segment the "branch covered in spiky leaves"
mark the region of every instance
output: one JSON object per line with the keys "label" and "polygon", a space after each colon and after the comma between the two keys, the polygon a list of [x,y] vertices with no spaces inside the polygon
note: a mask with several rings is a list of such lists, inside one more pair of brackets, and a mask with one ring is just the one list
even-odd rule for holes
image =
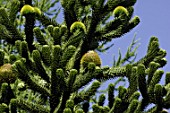
{"label": "branch covered in spiky leaves", "polygon": [[[166,65],[167,61],[165,58],[166,54],[166,51],[160,48],[158,38],[154,37],[151,37],[146,55],[139,60],[134,59],[129,62],[129,58],[136,57],[137,46],[133,48],[137,41],[134,39],[128,49],[123,59],[119,50],[119,56],[117,61],[115,60],[112,67],[101,67],[101,59],[96,50],[105,51],[113,45],[103,49],[103,46],[114,39],[120,37],[134,28],[140,21],[138,16],[133,16],[135,0],[124,0],[120,1],[116,0],[99,0],[95,2],[87,0],[82,1],[76,0],[61,0],[62,10],[55,8],[54,7],[58,0],[53,1],[51,0],[21,0],[19,1],[13,0],[9,5],[5,3],[0,10],[0,25],[2,37],[0,55],[0,70],[1,90],[0,107],[2,112],[36,112],[81,113],[88,112],[91,110],[95,113],[118,113],[125,112],[129,113],[136,112],[136,113],[145,111],[147,106],[153,103],[155,106],[147,110],[146,112],[162,112],[170,107],[170,94],[169,89],[170,75],[168,71],[166,74],[166,81],[163,86],[159,82],[164,72],[160,68]],[[120,77],[128,77],[129,87],[121,86],[117,87],[116,85],[122,80],[121,78],[107,87],[109,88],[101,93],[99,89],[103,82],[109,79],[119,78]],[[63,11],[64,21],[60,24],[55,20],[60,11]],[[99,98],[95,97],[100,93]],[[87,86],[90,82],[92,85]],[[15,7],[11,6],[15,3]],[[106,100],[109,102],[105,104]]]}

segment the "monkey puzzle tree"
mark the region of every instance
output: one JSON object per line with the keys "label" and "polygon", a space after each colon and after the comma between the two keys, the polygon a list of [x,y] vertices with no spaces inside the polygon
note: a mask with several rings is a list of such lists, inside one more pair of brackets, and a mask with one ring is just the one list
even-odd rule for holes
{"label": "monkey puzzle tree", "polygon": [[[165,83],[164,85],[158,84],[163,75],[164,71],[159,69],[166,64],[166,51],[160,48],[159,45],[158,38],[154,37],[151,37],[146,55],[137,62],[133,61],[129,63],[125,63],[132,57],[135,56],[136,47],[134,50],[133,46],[136,42],[133,40],[124,58],[119,57],[112,67],[105,66],[101,66],[101,60],[96,51],[104,51],[111,47],[102,48],[106,43],[112,41],[112,39],[118,38],[132,29],[140,22],[139,17],[133,17],[133,7],[137,0],[60,0],[8,0],[4,1],[1,1],[0,16],[0,29],[1,38],[0,61],[0,84],[1,88],[0,95],[0,112],[23,113],[31,112],[42,113],[85,113],[89,112],[98,113],[120,113],[163,112],[167,112],[163,109],[169,109],[170,105],[170,92],[169,88],[170,78],[170,72],[166,73]],[[99,88],[104,81],[118,77],[124,77],[128,78],[129,85],[127,88],[123,86],[115,87],[117,82],[109,84],[106,95],[104,94],[99,95],[98,99],[94,98]],[[56,19],[61,10],[64,17],[62,23],[58,23]],[[56,8],[56,3],[61,3],[62,9]],[[151,104],[155,105],[146,111],[146,107]],[[93,82],[88,88],[84,88],[89,82]],[[104,104],[106,99],[108,102],[107,106]],[[115,95],[115,91],[118,91],[118,95]],[[139,98],[141,95],[142,99]]]}

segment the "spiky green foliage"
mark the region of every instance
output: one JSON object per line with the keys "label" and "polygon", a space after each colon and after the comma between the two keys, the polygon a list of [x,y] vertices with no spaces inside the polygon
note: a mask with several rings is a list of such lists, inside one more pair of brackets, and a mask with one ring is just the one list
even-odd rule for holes
{"label": "spiky green foliage", "polygon": [[36,13],[39,17],[41,14],[41,10],[37,7],[33,7],[34,9],[35,15]]}
{"label": "spiky green foliage", "polygon": [[118,6],[114,9],[113,13],[115,17],[124,16],[128,16],[128,12],[126,8],[122,6]]}
{"label": "spiky green foliage", "polygon": [[[139,17],[137,16],[132,17],[134,11],[133,7],[137,0],[100,0],[96,1],[90,0],[61,0],[60,2],[61,6],[57,7],[59,0],[5,0],[0,2],[1,6],[0,11],[0,36],[1,34],[0,56],[0,112],[23,113],[31,112],[42,113],[85,113],[89,112],[96,113],[130,113],[153,112],[165,112],[165,109],[170,109],[170,73],[166,72],[165,84],[163,85],[159,83],[164,72],[161,68],[166,65],[166,51],[160,48],[158,38],[154,37],[151,37],[146,55],[137,61],[135,60],[136,56],[136,51],[139,45],[135,46],[137,40],[133,39],[123,59],[120,50],[119,53],[118,60],[113,60],[113,67],[101,66],[101,60],[99,55],[95,51],[97,50],[103,52],[109,49],[112,45],[105,47],[106,44],[116,38],[119,38],[126,33],[135,27],[140,21]],[[115,82],[109,84],[107,89],[99,90],[104,81],[117,78],[119,79]],[[59,24],[56,19],[61,10],[62,12],[64,21]],[[124,78],[127,78],[128,86],[117,86],[120,81],[124,80]],[[85,59],[85,55],[89,53],[96,53],[90,59]],[[155,104],[152,108],[144,109],[151,104]]]}
{"label": "spiky green foliage", "polygon": [[31,15],[31,13],[35,13],[34,8],[32,6],[28,5],[24,5],[21,9],[20,11],[21,15],[26,15],[30,13]]}
{"label": "spiky green foliage", "polygon": [[80,30],[80,29],[84,31],[86,34],[86,29],[85,25],[81,22],[75,22],[71,25],[70,30],[71,34],[72,33],[76,30]]}

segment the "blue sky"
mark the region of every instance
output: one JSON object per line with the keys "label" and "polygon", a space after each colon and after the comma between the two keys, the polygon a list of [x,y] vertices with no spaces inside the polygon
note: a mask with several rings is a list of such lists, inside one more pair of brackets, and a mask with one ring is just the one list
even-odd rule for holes
{"label": "blue sky", "polygon": [[[141,21],[138,26],[136,26],[133,30],[126,34],[122,37],[118,39],[115,39],[109,44],[114,43],[114,46],[105,53],[103,54],[102,52],[100,55],[102,59],[103,65],[112,65],[113,59],[113,55],[118,56],[118,48],[119,50],[119,47],[123,54],[124,53],[126,52],[128,46],[131,42],[134,36],[135,33],[138,40],[140,37],[140,42],[139,40],[140,45],[137,51],[137,59],[143,58],[142,57],[142,56],[146,55],[147,47],[149,40],[151,36],[155,36],[158,37],[160,43],[160,47],[166,50],[167,52],[167,57],[166,55],[167,60],[170,60],[170,9],[168,8],[170,4],[170,0],[137,0],[137,2],[134,7],[134,17],[135,15],[139,16]],[[166,71],[170,71],[170,64],[168,61],[168,63],[163,69]]]}

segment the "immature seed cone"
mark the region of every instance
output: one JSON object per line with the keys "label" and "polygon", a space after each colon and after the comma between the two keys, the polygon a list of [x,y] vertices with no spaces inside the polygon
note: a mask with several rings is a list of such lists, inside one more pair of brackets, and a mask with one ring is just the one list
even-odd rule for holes
{"label": "immature seed cone", "polygon": [[0,82],[3,83],[4,82],[11,83],[15,82],[16,78],[16,73],[12,71],[12,65],[8,63],[9,64],[5,64],[0,67]]}
{"label": "immature seed cone", "polygon": [[82,56],[80,64],[84,67],[87,67],[88,63],[92,62],[96,64],[95,65],[100,67],[101,65],[101,60],[98,54],[96,54],[98,53],[92,50],[90,51],[89,51]]}

